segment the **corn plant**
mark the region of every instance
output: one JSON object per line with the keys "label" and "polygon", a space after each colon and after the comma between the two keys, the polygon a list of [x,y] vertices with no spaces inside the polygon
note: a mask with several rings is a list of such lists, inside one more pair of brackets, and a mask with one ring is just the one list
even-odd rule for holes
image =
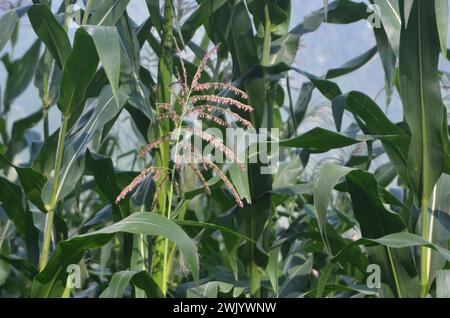
{"label": "corn plant", "polygon": [[[374,0],[358,2],[352,0],[318,1],[323,7],[298,20],[294,12],[298,1],[284,0],[120,0],[38,0],[34,1],[0,1],[0,49],[5,75],[1,82],[0,153],[0,297],[81,297],[174,298],[178,297],[293,298],[352,297],[379,298],[449,297],[450,263],[450,206],[447,188],[450,184],[450,147],[446,91],[448,87],[448,0]],[[367,23],[373,34],[373,48],[321,74],[311,74],[301,62],[304,35],[311,37],[325,24],[329,27]],[[342,91],[340,81],[377,60],[386,79],[380,84],[384,101],[363,91]],[[254,153],[228,146],[226,135],[232,129],[261,136],[266,131],[278,131],[279,138],[269,133]],[[20,99],[29,96],[34,93],[33,112],[20,106]],[[389,106],[398,104],[403,120],[394,123]],[[31,41],[23,53],[18,54],[25,27]],[[276,164],[261,157],[264,151],[279,159]],[[25,110],[24,118],[12,119]]]}

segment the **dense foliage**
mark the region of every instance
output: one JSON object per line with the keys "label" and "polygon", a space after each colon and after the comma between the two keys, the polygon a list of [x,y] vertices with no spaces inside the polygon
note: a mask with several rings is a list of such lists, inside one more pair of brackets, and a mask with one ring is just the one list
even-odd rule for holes
{"label": "dense foliage", "polygon": [[[411,297],[450,297],[450,176],[450,147],[447,106],[443,97],[450,76],[439,68],[446,63],[449,9],[447,0],[375,0],[359,2],[349,0],[323,1],[323,8],[309,14],[291,29],[292,0],[141,0],[148,10],[146,21],[138,25],[129,14],[130,0],[1,1],[0,34],[1,61],[8,75],[2,84],[0,134],[0,297]],[[317,30],[323,24],[350,24],[365,20],[373,26],[374,48],[321,75],[307,73],[295,64],[302,36]],[[191,118],[202,119],[202,125],[222,131],[234,126],[247,130],[280,129],[280,139],[265,142],[269,149],[279,148],[279,160],[275,174],[261,173],[271,163],[236,159],[241,155],[226,145],[224,141],[196,127]],[[362,91],[343,92],[334,80],[364,67],[375,57],[380,58],[385,76],[385,100],[382,106]],[[300,126],[311,119],[311,98],[318,91],[328,102],[324,106],[332,114],[335,130],[318,127],[300,133]],[[16,111],[14,102],[33,83],[39,94],[40,109],[12,123],[7,118]],[[195,151],[186,141],[186,131],[232,161],[219,163]],[[36,38],[22,57],[13,53],[20,38],[20,21],[30,23]],[[385,111],[396,93],[400,95],[404,120],[394,123]],[[50,128],[51,113],[61,118],[57,130]],[[191,150],[187,158],[177,156],[180,149]],[[300,77],[307,80],[297,89],[293,88]],[[345,155],[335,156],[338,150],[346,150]]]}

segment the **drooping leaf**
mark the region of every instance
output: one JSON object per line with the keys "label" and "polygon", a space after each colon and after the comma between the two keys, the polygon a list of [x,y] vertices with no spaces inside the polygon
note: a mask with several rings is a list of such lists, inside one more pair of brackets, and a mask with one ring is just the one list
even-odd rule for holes
{"label": "drooping leaf", "polygon": [[64,30],[50,10],[46,5],[36,4],[31,7],[28,11],[28,15],[32,26],[35,32],[38,36],[45,44],[47,48],[52,54],[58,63],[60,69],[63,69],[65,62],[71,51],[71,45],[68,36]]}
{"label": "drooping leaf", "polygon": [[68,265],[79,263],[86,249],[98,248],[104,245],[117,233],[123,232],[128,233],[135,234],[156,235],[166,237],[175,243],[182,253],[195,279],[199,280],[199,265],[198,258],[195,246],[193,242],[181,228],[170,220],[160,215],[146,212],[134,213],[127,218],[119,222],[98,231],[74,237],[66,241],[60,242],[57,246],[45,269],[35,277],[33,284],[32,297],[60,297],[64,290],[67,276],[66,269]]}

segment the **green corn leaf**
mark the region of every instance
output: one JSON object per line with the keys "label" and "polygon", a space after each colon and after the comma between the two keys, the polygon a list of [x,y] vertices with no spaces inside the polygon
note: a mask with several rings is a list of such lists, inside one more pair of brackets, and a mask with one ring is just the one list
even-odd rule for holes
{"label": "green corn leaf", "polygon": [[80,27],[75,34],[74,47],[67,59],[63,70],[60,89],[59,97],[57,105],[61,112],[66,116],[70,116],[73,111],[79,106],[79,104],[84,102],[86,91],[94,77],[98,66],[98,58],[93,41],[87,32]]}
{"label": "green corn leaf", "polygon": [[369,136],[347,136],[344,134],[338,133],[321,128],[315,128],[297,137],[287,140],[283,140],[279,142],[279,145],[285,147],[290,147],[307,149],[314,153],[326,152],[332,149],[342,148],[360,143],[368,141],[373,140],[373,137]]}
{"label": "green corn leaf", "polygon": [[67,276],[66,267],[71,264],[78,264],[82,257],[86,249],[98,248],[104,245],[113,238],[114,234],[123,232],[133,234],[156,235],[166,237],[175,243],[182,253],[185,258],[194,278],[199,280],[199,263],[196,248],[193,242],[181,228],[170,220],[160,215],[146,212],[134,213],[127,218],[119,222],[95,232],[77,236],[58,244],[53,254],[44,270],[35,277],[33,284],[32,297],[60,297],[64,292]]}
{"label": "green corn leaf", "polygon": [[65,62],[71,51],[71,45],[68,36],[48,7],[44,5],[33,5],[28,11],[28,15],[32,26],[35,32],[38,36],[45,44],[47,48],[52,54],[58,63],[60,69],[63,69]]}
{"label": "green corn leaf", "polygon": [[106,26],[114,26],[119,20],[125,11],[130,1],[131,0],[103,0],[97,7],[95,12],[89,20],[89,23],[93,25]]}
{"label": "green corn leaf", "polygon": [[[75,188],[84,171],[85,155],[87,147],[90,141],[100,134],[107,123],[114,119],[121,110],[127,99],[126,95],[120,94],[119,106],[115,101],[111,87],[106,86],[98,98],[90,101],[88,105],[90,109],[85,117],[81,118],[78,124],[83,126],[77,128],[74,133],[69,135],[66,140],[59,183],[57,190],[57,201],[61,200]],[[51,193],[52,181],[48,181],[44,187],[42,195],[43,202],[47,204],[51,201]]]}
{"label": "green corn leaf", "polygon": [[[444,155],[442,130],[443,116],[442,99],[439,86],[438,71],[438,63],[440,47],[436,23],[436,18],[433,1],[414,1],[407,28],[402,30],[400,52],[401,95],[403,102],[405,116],[411,131],[412,135],[408,158],[408,178],[411,186],[418,198],[429,197],[443,170],[444,164]],[[414,69],[411,65],[417,65]]]}
{"label": "green corn leaf", "polygon": [[119,84],[121,60],[121,53],[120,38],[116,27],[100,26],[89,26],[84,28],[86,29],[92,37],[94,43],[99,57],[109,81],[116,99],[117,104],[119,104]]}

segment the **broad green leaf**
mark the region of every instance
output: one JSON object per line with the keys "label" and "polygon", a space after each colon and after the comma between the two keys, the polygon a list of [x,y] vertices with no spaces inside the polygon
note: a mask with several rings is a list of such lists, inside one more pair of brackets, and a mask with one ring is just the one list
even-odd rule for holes
{"label": "broad green leaf", "polygon": [[72,51],[66,60],[62,75],[59,98],[57,104],[61,112],[65,116],[70,116],[73,111],[84,101],[87,89],[94,77],[98,66],[98,58],[93,41],[87,32],[80,27],[75,34],[74,46]]}
{"label": "broad green leaf", "polygon": [[118,21],[125,11],[130,1],[131,0],[103,0],[97,7],[95,12],[89,20],[89,23],[93,25],[106,26],[114,26]]}
{"label": "broad green leaf", "polygon": [[[96,99],[89,101],[88,108],[85,116],[81,117],[77,127],[75,127],[74,132],[66,138],[65,148],[63,155],[63,162],[61,170],[60,178],[57,190],[57,201],[61,200],[75,188],[77,183],[83,174],[84,170],[84,158],[87,147],[90,141],[103,132],[103,127],[110,121],[115,118],[121,110],[127,99],[126,95],[120,94],[119,104],[116,103],[110,86],[105,87],[100,96]],[[51,197],[51,193],[52,181],[50,181],[44,186],[42,197],[44,203],[49,204]]]}
{"label": "broad green leaf", "polygon": [[399,232],[405,229],[406,225],[399,215],[387,210],[384,206],[379,194],[379,190],[377,181],[370,173],[360,170],[356,170],[346,176],[348,189],[351,196],[354,214],[360,225],[362,234],[367,238],[377,238],[389,234]]}
{"label": "broad green leaf", "polygon": [[60,297],[63,293],[67,277],[66,269],[69,264],[77,264],[81,259],[85,250],[89,249],[98,248],[104,245],[114,237],[114,234],[123,232],[127,233],[159,236],[163,236],[174,242],[183,255],[190,269],[195,280],[199,280],[199,263],[196,248],[193,242],[181,228],[170,220],[160,215],[146,212],[134,213],[127,218],[119,222],[95,232],[77,236],[65,241],[60,242],[57,246],[45,269],[35,277],[32,290],[32,297]]}
{"label": "broad green leaf", "polygon": [[[408,157],[408,180],[417,198],[428,198],[432,191],[444,168],[444,155],[442,129],[443,118],[442,97],[440,91],[438,72],[438,67],[440,47],[436,22],[436,14],[433,1],[414,1],[407,28],[403,28],[401,34],[400,57],[401,92],[405,116],[412,134]],[[418,65],[412,68],[411,65]]]}
{"label": "broad green leaf", "polygon": [[48,7],[44,5],[36,4],[31,7],[28,11],[28,15],[32,26],[35,32],[38,36],[45,44],[47,48],[52,54],[58,63],[60,69],[63,69],[65,62],[71,51],[71,45],[68,36],[53,14]]}
{"label": "broad green leaf", "polygon": [[19,21],[19,17],[17,13],[16,14],[16,10],[12,9],[13,10],[9,10],[3,14],[0,18],[0,51],[2,51],[5,46],[10,39]]}
{"label": "broad green leaf", "polygon": [[[364,171],[355,171],[347,175],[346,180],[347,186],[351,197],[354,215],[360,225],[362,237],[370,239],[376,239],[387,235],[404,231],[406,228],[406,224],[400,215],[387,209],[380,198],[378,184],[374,177],[369,173]],[[393,292],[399,297],[417,297],[420,295],[419,280],[415,263],[411,249],[391,249],[389,245],[388,248],[380,247],[367,248],[370,262],[379,265],[384,273],[381,281],[389,286],[390,290],[383,287],[380,292],[385,296]]]}
{"label": "broad green leaf", "polygon": [[92,37],[100,59],[113,91],[117,104],[119,104],[119,82],[120,74],[121,56],[120,39],[116,27],[98,26],[87,26],[86,29]]}
{"label": "broad green leaf", "polygon": [[383,136],[382,135],[396,136],[392,139],[381,139],[384,148],[387,154],[394,165],[397,172],[403,180],[407,181],[407,156],[409,144],[409,138],[403,130],[389,120],[389,119],[374,101],[370,97],[359,92],[351,92],[346,95],[346,104],[345,108],[353,114],[358,123],[365,132],[371,135]]}

